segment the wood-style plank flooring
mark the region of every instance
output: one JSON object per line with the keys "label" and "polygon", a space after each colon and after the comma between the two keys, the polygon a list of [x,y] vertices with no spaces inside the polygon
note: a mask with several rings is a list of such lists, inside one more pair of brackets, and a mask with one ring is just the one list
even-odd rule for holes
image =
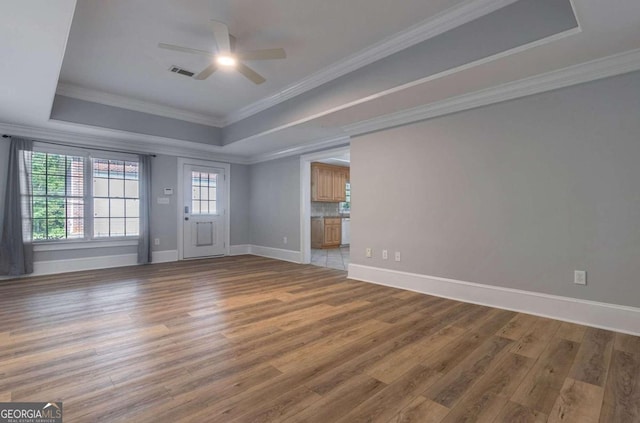
{"label": "wood-style plank flooring", "polygon": [[65,422],[113,421],[136,422],[473,422],[640,422],[640,338],[508,311],[473,305],[346,279],[346,272],[249,256],[113,269],[0,282],[0,401],[64,401]]}

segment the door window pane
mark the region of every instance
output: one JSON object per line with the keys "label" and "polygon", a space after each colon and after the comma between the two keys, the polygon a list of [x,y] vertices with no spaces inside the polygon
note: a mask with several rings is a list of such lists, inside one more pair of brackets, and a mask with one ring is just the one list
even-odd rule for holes
{"label": "door window pane", "polygon": [[216,196],[217,194],[216,187],[218,174],[214,173],[198,172],[192,172],[192,203],[191,214],[217,214]]}

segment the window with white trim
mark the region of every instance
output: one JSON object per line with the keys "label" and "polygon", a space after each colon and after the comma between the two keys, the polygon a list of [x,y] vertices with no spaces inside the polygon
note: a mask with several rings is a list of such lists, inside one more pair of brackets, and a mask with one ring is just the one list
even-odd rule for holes
{"label": "window with white trim", "polygon": [[92,159],[93,191],[93,234],[95,238],[135,236],[139,235],[139,163],[130,161],[101,159]]}
{"label": "window with white trim", "polygon": [[33,152],[31,157],[32,179],[32,189],[33,241],[69,239],[83,239],[85,234],[84,215],[84,158],[79,156]]}
{"label": "window with white trim", "polygon": [[44,241],[115,239],[127,239],[136,238],[139,233],[140,202],[139,197],[139,164],[135,156],[106,153],[92,153],[76,150],[65,151],[34,148],[31,161],[32,185],[33,241]]}

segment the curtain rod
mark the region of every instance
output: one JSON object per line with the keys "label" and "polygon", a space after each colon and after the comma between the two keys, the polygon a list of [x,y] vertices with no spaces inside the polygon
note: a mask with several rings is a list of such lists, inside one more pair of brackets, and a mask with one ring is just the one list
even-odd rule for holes
{"label": "curtain rod", "polygon": [[[106,149],[90,147],[62,143],[49,141],[35,140],[38,142],[48,144],[68,147],[77,148],[86,148],[91,150],[100,151],[120,153],[133,154],[137,154],[144,155],[152,157],[156,157],[156,155],[154,154],[145,153],[133,151],[120,150]],[[3,134],[1,138],[11,138],[11,135]]]}

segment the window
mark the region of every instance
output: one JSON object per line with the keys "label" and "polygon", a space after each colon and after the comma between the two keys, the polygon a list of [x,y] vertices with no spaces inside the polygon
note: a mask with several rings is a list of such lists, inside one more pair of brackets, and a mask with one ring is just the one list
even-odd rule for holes
{"label": "window", "polygon": [[211,173],[192,171],[192,214],[217,214],[216,192],[217,186],[217,179],[218,175],[215,173]]}
{"label": "window", "polygon": [[350,213],[350,203],[351,197],[350,188],[350,184],[348,181],[346,184],[346,191],[345,189],[346,197],[346,201],[344,202],[340,202],[339,205],[339,213],[343,214],[347,214]]}
{"label": "window", "polygon": [[138,163],[118,160],[92,159],[93,185],[93,236],[97,238],[110,237],[137,236],[139,232],[139,192]]}
{"label": "window", "polygon": [[32,198],[33,222],[32,233],[34,241],[79,240],[131,237],[137,237],[139,233],[140,204],[139,199],[139,163],[131,158],[92,157],[85,153],[64,153],[44,151],[33,151],[31,165],[32,175]]}
{"label": "window", "polygon": [[84,237],[84,157],[34,152],[32,156],[32,188],[33,240],[80,239]]}

